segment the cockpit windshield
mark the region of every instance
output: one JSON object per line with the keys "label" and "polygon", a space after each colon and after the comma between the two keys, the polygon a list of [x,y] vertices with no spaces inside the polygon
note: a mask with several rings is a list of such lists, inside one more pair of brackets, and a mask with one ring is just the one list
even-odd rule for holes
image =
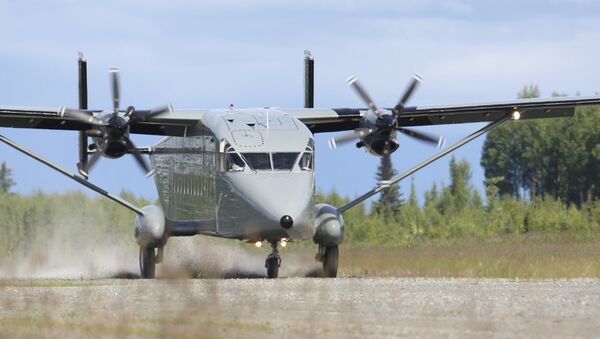
{"label": "cockpit windshield", "polygon": [[313,167],[313,144],[311,138],[304,152],[256,152],[238,153],[227,141],[223,139],[221,148],[222,152],[221,170],[231,172],[244,172],[247,166],[251,171],[293,171],[294,169],[304,171],[312,171]]}
{"label": "cockpit windshield", "polygon": [[270,157],[269,153],[242,153],[242,155],[247,161],[249,166],[254,170],[271,170],[271,164]]}
{"label": "cockpit windshield", "polygon": [[299,155],[299,153],[272,153],[273,167],[274,170],[292,170],[294,166]]}

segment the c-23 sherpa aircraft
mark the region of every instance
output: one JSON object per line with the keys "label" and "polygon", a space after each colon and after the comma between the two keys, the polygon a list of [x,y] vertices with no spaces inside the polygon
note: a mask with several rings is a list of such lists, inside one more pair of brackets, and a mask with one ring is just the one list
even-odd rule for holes
{"label": "c-23 sherpa aircraft", "polygon": [[[317,246],[316,260],[323,262],[323,277],[337,277],[338,247],[344,240],[343,213],[508,120],[573,116],[576,106],[600,104],[600,97],[587,97],[520,100],[496,103],[421,107],[405,105],[422,80],[415,74],[398,103],[393,108],[379,108],[354,76],[347,81],[365,104],[366,108],[320,109],[314,108],[314,60],[309,51],[305,53],[305,108],[267,108],[245,109],[176,110],[169,106],[148,110],[136,110],[132,105],[121,111],[118,70],[110,69],[113,103],[113,110],[88,110],[87,105],[87,64],[81,53],[79,57],[79,109],[54,109],[0,107],[0,127],[54,129],[79,131],[79,153],[78,174],[73,174],[0,135],[1,141],[136,213],[135,238],[140,247],[139,260],[142,278],[154,278],[156,264],[162,261],[165,245],[170,237],[204,235],[243,240],[260,244],[266,240],[273,248],[266,260],[265,267],[269,278],[277,277],[281,261],[277,247],[293,240],[312,239]],[[361,148],[376,156],[388,155],[398,149],[397,132],[443,148],[443,139],[408,127],[473,122],[490,122],[486,126],[441,151],[407,171],[377,185],[373,189],[343,206],[333,206],[315,203],[314,149],[314,133],[351,131],[330,141],[330,147],[353,141]],[[154,177],[161,205],[139,208],[88,181],[88,174],[100,157],[115,159],[129,153],[133,155],[142,169]],[[167,136],[152,147],[137,148],[129,138],[131,133]],[[142,154],[150,155],[151,166],[146,163]]]}

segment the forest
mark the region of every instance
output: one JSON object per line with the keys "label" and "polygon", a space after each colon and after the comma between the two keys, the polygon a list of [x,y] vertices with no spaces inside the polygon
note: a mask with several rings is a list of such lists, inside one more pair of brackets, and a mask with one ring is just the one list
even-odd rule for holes
{"label": "forest", "polygon": [[[598,186],[600,169],[600,108],[585,108],[576,110],[576,117],[530,121],[511,121],[487,134],[482,153],[481,164],[485,172],[485,197],[479,194],[472,181],[470,164],[464,160],[451,158],[447,176],[448,185],[435,183],[418,200],[413,182],[401,183],[411,187],[407,197],[402,196],[398,187],[388,189],[368,208],[363,204],[345,212],[345,246],[411,247],[421,243],[441,240],[460,241],[467,239],[487,240],[510,235],[566,232],[575,233],[578,240],[594,239],[600,227],[600,190]],[[39,191],[29,196],[11,192],[13,183],[9,166],[4,162],[0,168],[0,256],[26,254],[52,237],[63,239],[65,251],[82,246],[69,246],[70,241],[81,245],[82,237],[71,235],[85,232],[84,240],[92,242],[99,239],[131,244],[133,240],[133,213],[105,199],[89,196],[79,191],[51,194]],[[351,199],[333,191],[317,193],[317,200],[339,207]],[[389,158],[383,157],[376,178],[380,180],[389,178],[395,173]],[[526,87],[519,93],[519,97],[534,97],[539,95],[538,87],[532,85]],[[151,203],[122,191],[121,196],[141,206]]]}

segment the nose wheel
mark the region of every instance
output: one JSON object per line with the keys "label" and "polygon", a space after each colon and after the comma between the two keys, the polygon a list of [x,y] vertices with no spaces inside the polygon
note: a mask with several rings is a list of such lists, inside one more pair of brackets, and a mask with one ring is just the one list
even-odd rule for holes
{"label": "nose wheel", "polygon": [[271,241],[272,252],[267,258],[265,264],[265,266],[267,270],[267,277],[270,279],[277,278],[278,276],[278,270],[280,266],[281,262],[281,259],[278,252],[277,246],[277,242],[275,241]]}

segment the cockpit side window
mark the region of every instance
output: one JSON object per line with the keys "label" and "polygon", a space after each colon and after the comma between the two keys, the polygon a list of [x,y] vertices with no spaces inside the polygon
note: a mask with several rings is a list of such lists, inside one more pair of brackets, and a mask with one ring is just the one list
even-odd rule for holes
{"label": "cockpit side window", "polygon": [[242,155],[246,160],[249,166],[254,170],[272,170],[271,164],[270,153],[242,153]]}
{"label": "cockpit side window", "polygon": [[311,152],[303,152],[302,157],[301,156],[299,166],[300,164],[300,169],[304,171],[311,171],[313,168],[313,153]]}
{"label": "cockpit side window", "polygon": [[246,164],[242,158],[235,150],[230,143],[223,139],[220,146],[221,156],[221,170],[231,172],[240,172],[245,170]]}
{"label": "cockpit side window", "polygon": [[234,152],[230,153],[226,153],[225,156],[225,170],[227,171],[236,172],[243,171],[246,165],[242,158],[237,154],[237,153]]}
{"label": "cockpit side window", "polygon": [[314,149],[314,139],[310,138],[307,145],[305,150],[302,154],[301,158],[300,159],[299,166],[302,171],[312,171],[314,166],[314,159],[313,155]]}

